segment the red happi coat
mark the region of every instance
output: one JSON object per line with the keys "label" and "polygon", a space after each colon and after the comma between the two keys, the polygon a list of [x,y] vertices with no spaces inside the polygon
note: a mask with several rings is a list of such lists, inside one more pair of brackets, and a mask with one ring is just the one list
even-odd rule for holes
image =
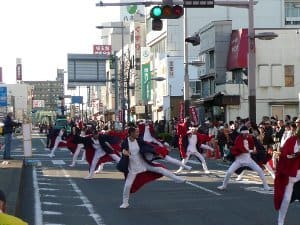
{"label": "red happi coat", "polygon": [[[240,134],[236,139],[234,143],[234,146],[230,149],[231,153],[235,156],[241,155],[243,153],[248,153],[248,150],[245,148],[244,143],[244,139],[242,134]],[[254,148],[254,141],[253,136],[249,135],[248,135],[247,139],[248,141],[249,149],[253,150]]]}
{"label": "red happi coat", "polygon": [[288,155],[290,155],[294,154],[294,147],[298,138],[295,136],[293,136],[288,139],[287,140],[282,148],[276,170],[276,175],[274,183],[274,206],[276,210],[280,209],[281,204],[284,194],[286,186],[287,185],[289,181],[289,177],[296,177],[297,173],[297,172],[300,168],[300,158],[299,156],[294,158],[287,158]]}
{"label": "red happi coat", "polygon": [[185,123],[179,123],[177,126],[178,143],[180,154],[182,158],[186,158],[186,153],[184,145],[184,137],[186,136],[188,129],[187,123],[183,122]]}
{"label": "red happi coat", "polygon": [[[85,150],[86,158],[87,163],[88,161],[89,167],[90,167],[92,163],[93,158],[95,153],[95,150],[92,145],[92,141],[87,139],[85,142],[85,146],[86,152]],[[99,159],[97,164],[96,167],[98,167],[101,163],[112,162],[113,160],[110,156],[109,154],[106,154]],[[113,154],[120,155],[119,150],[115,150],[111,153]],[[107,148],[106,148],[102,146],[104,151],[106,151]],[[91,136],[87,138],[91,139]],[[113,145],[112,143],[111,145]]]}
{"label": "red happi coat", "polygon": [[[164,158],[169,152],[167,148],[166,147],[162,147],[155,143],[151,143],[147,142],[149,144],[153,147],[157,154],[163,157]],[[146,127],[147,126],[143,123],[141,123],[138,125],[139,133],[139,137],[143,139]],[[157,139],[155,134],[155,130],[153,126],[153,124],[149,124],[149,129],[150,133],[153,138]],[[160,141],[159,139],[158,141]]]}

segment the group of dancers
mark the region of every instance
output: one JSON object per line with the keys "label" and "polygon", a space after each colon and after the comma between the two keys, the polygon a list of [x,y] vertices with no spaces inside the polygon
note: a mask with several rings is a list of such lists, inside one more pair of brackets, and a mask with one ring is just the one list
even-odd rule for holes
{"label": "group of dancers", "polygon": [[[181,161],[169,155],[170,149],[169,144],[157,138],[156,137],[152,123],[148,121],[134,126],[130,127],[123,132],[111,130],[96,131],[86,127],[81,128],[73,126],[71,135],[66,136],[65,129],[61,129],[58,134],[52,141],[53,147],[49,156],[54,158],[56,150],[60,144],[66,145],[73,154],[72,162],[69,167],[76,167],[76,161],[81,151],[89,164],[89,172],[85,179],[92,179],[95,173],[101,171],[106,162],[114,161],[117,165],[117,169],[124,173],[125,180],[122,203],[119,208],[129,208],[129,194],[135,192],[146,183],[165,176],[178,183],[191,183],[183,177],[176,175],[185,169],[190,171],[192,168],[186,164],[192,155],[196,157],[201,163],[205,174],[210,174],[207,164],[203,155],[203,151],[215,151],[214,146],[214,137],[199,133],[197,127],[190,127],[186,121],[177,125],[178,143]],[[299,199],[297,190],[300,185],[300,128],[294,136],[287,139],[285,144],[283,144],[280,153],[279,161],[276,161],[276,168],[274,168],[275,162],[272,169],[269,162],[274,160],[264,148],[258,139],[249,132],[252,130],[245,126],[239,129],[239,134],[236,138],[233,145],[230,150],[233,161],[226,173],[222,185],[217,187],[220,190],[227,190],[228,182],[233,173],[238,173],[242,175],[246,169],[251,169],[257,173],[261,179],[263,184],[263,188],[267,191],[273,190],[268,184],[263,169],[267,170],[275,180],[275,190],[274,199],[275,209],[279,210],[278,221],[278,225],[283,225],[289,204],[291,200]],[[159,161],[160,158],[172,164],[179,166],[179,169],[174,173]]]}

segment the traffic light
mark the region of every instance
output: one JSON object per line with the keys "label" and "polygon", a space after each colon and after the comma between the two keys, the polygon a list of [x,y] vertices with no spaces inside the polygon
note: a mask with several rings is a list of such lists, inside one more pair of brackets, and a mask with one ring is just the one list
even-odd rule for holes
{"label": "traffic light", "polygon": [[160,19],[153,19],[152,22],[152,30],[157,31],[158,31],[162,30],[163,24],[162,20]]}
{"label": "traffic light", "polygon": [[152,7],[151,12],[150,10],[150,15],[153,20],[152,21],[152,30],[162,30],[163,24],[162,20],[160,19],[177,19],[181,17],[184,13],[183,7],[179,5],[173,5],[175,6],[169,5],[163,5],[161,6],[156,6]]}
{"label": "traffic light", "polygon": [[155,6],[151,9],[150,14],[151,18],[156,19],[177,19],[181,17],[184,13],[183,7],[179,5],[173,5],[175,6],[167,5],[164,5],[160,6]]}

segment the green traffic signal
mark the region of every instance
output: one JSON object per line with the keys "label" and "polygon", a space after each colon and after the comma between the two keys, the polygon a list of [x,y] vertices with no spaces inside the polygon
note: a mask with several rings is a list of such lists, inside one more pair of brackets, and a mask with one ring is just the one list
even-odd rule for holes
{"label": "green traffic signal", "polygon": [[151,9],[150,14],[151,18],[156,19],[177,19],[181,17],[184,13],[183,7],[179,5],[163,5],[161,6],[155,6]]}
{"label": "green traffic signal", "polygon": [[162,8],[159,6],[154,6],[151,10],[150,14],[152,18],[160,18],[162,15]]}

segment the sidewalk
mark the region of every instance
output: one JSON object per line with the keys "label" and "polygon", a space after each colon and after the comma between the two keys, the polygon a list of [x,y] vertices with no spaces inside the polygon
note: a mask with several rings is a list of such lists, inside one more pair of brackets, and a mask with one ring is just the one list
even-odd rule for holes
{"label": "sidewalk", "polygon": [[21,177],[22,179],[23,160],[8,160],[2,161],[4,160],[0,159],[0,189],[6,194],[7,202],[7,210],[8,214],[14,215],[18,215],[19,211],[19,194],[22,187],[22,182]]}

